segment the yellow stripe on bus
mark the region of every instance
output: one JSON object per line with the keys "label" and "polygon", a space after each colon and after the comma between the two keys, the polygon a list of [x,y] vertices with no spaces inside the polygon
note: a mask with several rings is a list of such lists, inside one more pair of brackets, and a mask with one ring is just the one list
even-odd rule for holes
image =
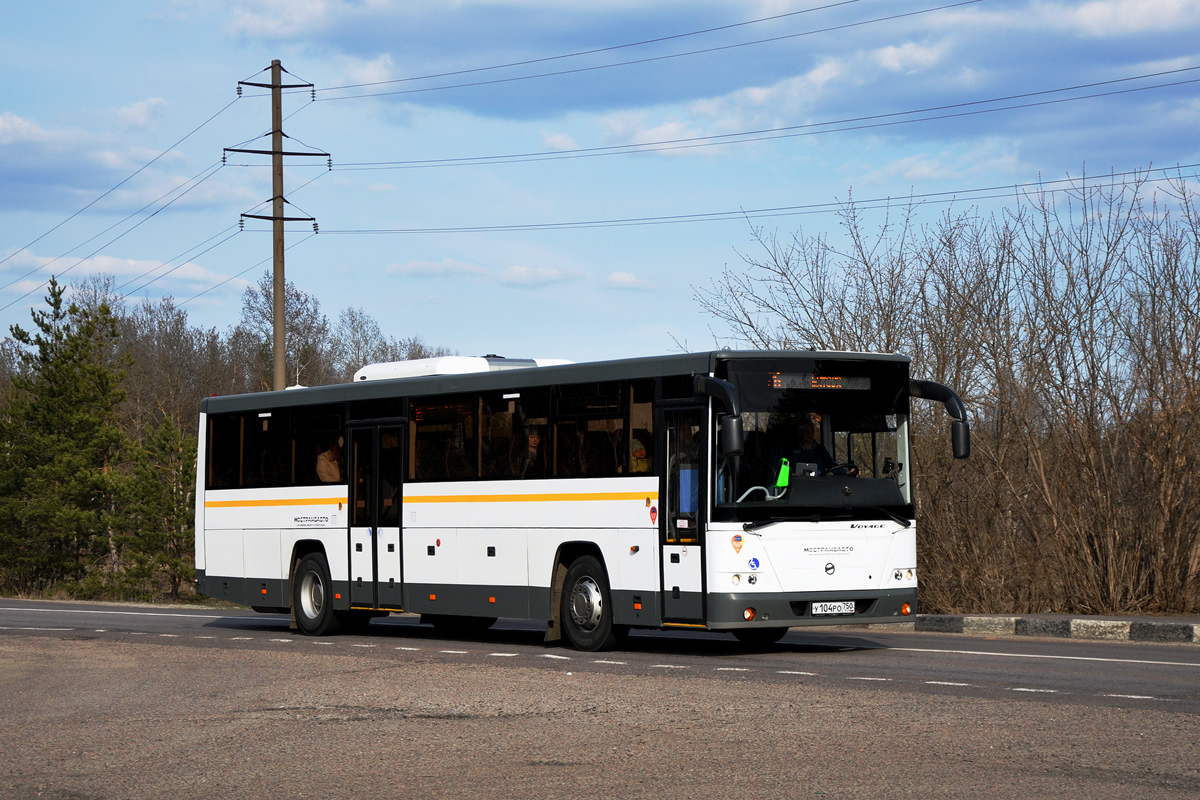
{"label": "yellow stripe on bus", "polygon": [[233,500],[205,501],[205,508],[261,507],[346,504],[349,498],[341,498],[312,498],[278,499]]}
{"label": "yellow stripe on bus", "polygon": [[569,502],[574,501],[657,500],[657,492],[609,492],[605,493],[561,493],[508,495],[504,494],[490,495],[439,495],[417,496],[406,495],[403,499],[402,503],[475,503],[498,502]]}

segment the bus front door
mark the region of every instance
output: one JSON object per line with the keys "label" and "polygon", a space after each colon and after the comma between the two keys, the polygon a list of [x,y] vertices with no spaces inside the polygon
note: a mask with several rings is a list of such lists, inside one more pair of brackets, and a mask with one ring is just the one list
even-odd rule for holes
{"label": "bus front door", "polygon": [[703,483],[704,423],[707,413],[705,408],[664,409],[661,429],[666,431],[667,476],[664,521],[661,528],[662,542],[662,588],[664,624],[703,626],[705,616],[703,574],[703,554],[705,491]]}
{"label": "bus front door", "polygon": [[352,608],[374,608],[402,610],[402,584],[400,490],[404,428],[397,426],[370,426],[351,429],[349,462],[352,470],[350,477],[349,553],[351,574],[350,600]]}

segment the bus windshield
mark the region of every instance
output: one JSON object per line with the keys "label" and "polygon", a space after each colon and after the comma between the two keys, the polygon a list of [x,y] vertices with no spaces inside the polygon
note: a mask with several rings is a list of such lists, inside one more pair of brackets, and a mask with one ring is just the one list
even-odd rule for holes
{"label": "bus windshield", "polygon": [[910,486],[906,377],[896,364],[778,360],[729,364],[728,378],[738,389],[745,447],[739,456],[728,455],[715,448],[714,519],[721,521],[756,521],[769,519],[856,518],[912,518],[912,496]]}

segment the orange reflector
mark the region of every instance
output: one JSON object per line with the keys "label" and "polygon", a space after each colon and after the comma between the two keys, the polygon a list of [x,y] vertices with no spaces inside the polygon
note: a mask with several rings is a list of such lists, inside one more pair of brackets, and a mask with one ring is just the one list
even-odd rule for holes
{"label": "orange reflector", "polygon": [[435,601],[436,599],[436,595],[430,593],[429,598],[431,601]]}
{"label": "orange reflector", "polygon": [[641,610],[643,605],[639,602],[635,603],[634,604],[634,609],[637,610]]}
{"label": "orange reflector", "polygon": [[749,607],[744,610],[744,619],[747,621],[752,621],[757,617],[756,611],[753,607]]}
{"label": "orange reflector", "polygon": [[268,594],[267,593],[267,589],[262,587],[261,592],[264,595]]}
{"label": "orange reflector", "polygon": [[489,603],[490,603],[494,604],[496,601],[495,597],[489,597]]}
{"label": "orange reflector", "polygon": [[341,600],[341,594],[339,593],[335,593],[335,599]]}
{"label": "orange reflector", "polygon": [[901,608],[901,615],[907,616],[911,614],[911,607],[909,603],[904,603]]}

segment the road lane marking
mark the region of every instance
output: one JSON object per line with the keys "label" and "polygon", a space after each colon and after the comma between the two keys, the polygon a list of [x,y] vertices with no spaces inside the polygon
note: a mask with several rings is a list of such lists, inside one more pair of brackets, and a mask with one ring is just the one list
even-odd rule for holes
{"label": "road lane marking", "polygon": [[468,651],[462,650],[440,650],[439,653],[450,654],[468,654]]}
{"label": "road lane marking", "polygon": [[0,611],[54,613],[102,614],[142,616],[178,617],[200,619],[227,619],[232,620],[263,619],[275,619],[282,620],[288,618],[282,615],[256,614],[236,616],[192,614],[165,612],[150,612],[80,609],[33,608],[0,607]]}
{"label": "road lane marking", "polygon": [[1016,692],[1037,693],[1058,693],[1058,690],[1039,688],[1012,687],[1008,690]]}
{"label": "road lane marking", "polygon": [[291,643],[295,640],[290,639],[276,638],[272,638],[267,640],[272,642]]}
{"label": "road lane marking", "polygon": [[231,641],[252,641],[254,637],[232,637]]}
{"label": "road lane marking", "polygon": [[717,667],[714,671],[725,671],[746,672],[751,671],[747,668],[727,667]]}
{"label": "road lane marking", "polygon": [[944,686],[967,687],[972,684],[959,682],[939,681],[925,681],[924,683],[928,685],[940,685]]}
{"label": "road lane marking", "polygon": [[893,680],[889,678],[877,677],[848,676],[844,679],[851,680],[869,681],[882,682],[887,682]]}
{"label": "road lane marking", "polygon": [[779,674],[793,675],[810,676],[820,676],[816,673],[801,671],[797,671],[781,670],[776,672]]}
{"label": "road lane marking", "polygon": [[594,660],[591,662],[596,664],[619,665],[625,665],[628,663],[624,661],[598,660]]}
{"label": "road lane marking", "polygon": [[493,657],[515,657],[519,654],[515,653],[508,653],[499,652],[495,653],[489,653],[488,656]]}
{"label": "road lane marking", "polygon": [[213,636],[201,635],[196,635],[198,636],[193,636],[193,638],[198,639],[214,639],[217,637]]}
{"label": "road lane marking", "polygon": [[1044,654],[1030,654],[959,650],[924,648],[869,648],[906,652],[969,655],[1037,659],[1136,664],[1176,666],[1200,668],[1200,663],[1150,660],[1072,656]]}
{"label": "road lane marking", "polygon": [[689,667],[683,665],[661,664],[656,664],[651,666],[652,668],[675,669],[686,669]]}
{"label": "road lane marking", "polygon": [[559,655],[553,654],[542,654],[540,657],[548,659],[561,660],[570,660],[570,657],[566,656]]}
{"label": "road lane marking", "polygon": [[76,630],[72,628],[58,628],[36,627],[0,627],[0,630],[12,630],[35,631],[63,632]]}
{"label": "road lane marking", "polygon": [[365,648],[373,648],[377,645],[373,644],[353,643],[350,645],[354,647]]}
{"label": "road lane marking", "polygon": [[420,651],[422,648],[408,647],[401,646],[394,649],[405,651]]}
{"label": "road lane marking", "polygon": [[1152,696],[1121,694],[1105,694],[1101,696],[1116,698],[1133,699],[1141,699],[1154,700],[1159,698]]}
{"label": "road lane marking", "polygon": [[179,638],[179,635],[175,634],[167,634],[165,633],[160,635],[161,638]]}

